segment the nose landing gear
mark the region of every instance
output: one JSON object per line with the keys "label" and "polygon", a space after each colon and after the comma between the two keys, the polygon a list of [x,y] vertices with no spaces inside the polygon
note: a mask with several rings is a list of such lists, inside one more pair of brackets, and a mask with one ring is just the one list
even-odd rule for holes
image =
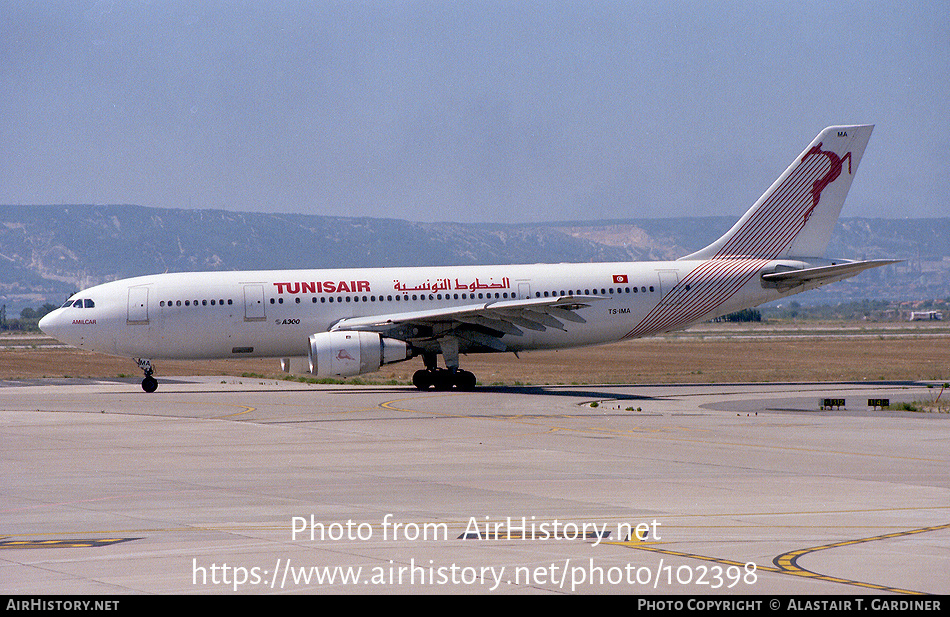
{"label": "nose landing gear", "polygon": [[156,391],[158,386],[158,381],[153,376],[153,372],[154,370],[149,359],[136,359],[136,362],[140,369],[142,369],[144,373],[144,378],[142,382],[142,389],[147,393],[151,393]]}

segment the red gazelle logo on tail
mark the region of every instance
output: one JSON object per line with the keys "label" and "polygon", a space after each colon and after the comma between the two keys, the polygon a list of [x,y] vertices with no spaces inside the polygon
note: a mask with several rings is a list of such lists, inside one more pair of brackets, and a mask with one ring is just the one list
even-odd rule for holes
{"label": "red gazelle logo on tail", "polygon": [[811,190],[812,200],[812,205],[806,212],[804,216],[804,221],[807,222],[813,211],[819,203],[821,193],[826,187],[837,179],[841,175],[844,160],[847,159],[848,163],[848,170],[849,176],[852,172],[851,167],[851,152],[846,153],[844,156],[839,158],[834,152],[821,150],[822,142],[819,143],[803,155],[801,162],[810,156],[824,155],[828,158],[831,166],[825,175],[814,182]]}

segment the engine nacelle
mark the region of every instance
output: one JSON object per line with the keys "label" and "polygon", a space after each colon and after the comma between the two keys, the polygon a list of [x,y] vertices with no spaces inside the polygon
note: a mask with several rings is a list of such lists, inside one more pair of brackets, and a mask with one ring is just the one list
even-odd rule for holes
{"label": "engine nacelle", "polygon": [[381,337],[378,333],[350,331],[317,332],[309,337],[309,354],[310,372],[319,377],[342,377],[353,376],[377,371],[381,365],[406,360],[412,355],[406,342],[395,339]]}

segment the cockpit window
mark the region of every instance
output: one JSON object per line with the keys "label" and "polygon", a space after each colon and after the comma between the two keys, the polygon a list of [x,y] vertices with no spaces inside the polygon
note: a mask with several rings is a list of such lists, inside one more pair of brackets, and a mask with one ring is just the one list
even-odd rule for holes
{"label": "cockpit window", "polygon": [[93,299],[78,299],[74,300],[70,299],[63,304],[61,308],[73,307],[74,308],[94,308],[95,306]]}

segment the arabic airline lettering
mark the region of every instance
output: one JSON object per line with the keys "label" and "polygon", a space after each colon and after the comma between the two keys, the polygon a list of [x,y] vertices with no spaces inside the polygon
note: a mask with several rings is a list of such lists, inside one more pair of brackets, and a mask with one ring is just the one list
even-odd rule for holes
{"label": "arabic airline lettering", "polygon": [[175,358],[277,357],[286,371],[306,357],[306,369],[315,375],[344,377],[374,372],[385,364],[421,357],[424,366],[412,378],[419,389],[473,389],[477,378],[458,365],[461,354],[511,352],[600,344],[670,331],[840,280],[893,261],[853,261],[822,256],[874,127],[858,125],[824,129],[731,229],[711,245],[675,261],[588,264],[524,265],[184,273],[167,273],[105,283],[80,292],[39,322],[44,332],[76,347],[135,359],[145,374],[142,386],[149,393],[157,388],[152,361]]}

